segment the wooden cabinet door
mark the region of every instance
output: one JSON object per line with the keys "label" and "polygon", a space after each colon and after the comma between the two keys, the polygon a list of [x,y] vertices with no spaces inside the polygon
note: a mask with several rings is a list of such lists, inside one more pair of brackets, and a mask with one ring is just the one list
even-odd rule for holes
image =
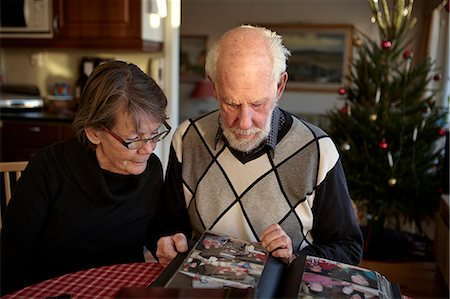
{"label": "wooden cabinet door", "polygon": [[131,38],[141,38],[141,0],[56,0],[56,4],[54,9],[58,22],[58,28],[55,37],[79,39]]}
{"label": "wooden cabinet door", "polygon": [[55,41],[62,44],[66,47],[122,48],[137,47],[141,44],[141,0],[54,0],[54,10],[57,23],[57,27],[54,38]]}
{"label": "wooden cabinet door", "polygon": [[56,123],[29,121],[1,121],[0,130],[0,161],[15,161],[28,160],[40,149],[51,144],[68,139],[74,136],[74,133],[70,124],[60,123]]}

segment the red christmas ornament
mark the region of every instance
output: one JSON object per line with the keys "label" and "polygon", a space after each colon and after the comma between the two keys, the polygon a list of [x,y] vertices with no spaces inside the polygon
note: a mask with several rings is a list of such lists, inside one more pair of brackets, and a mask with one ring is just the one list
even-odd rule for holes
{"label": "red christmas ornament", "polygon": [[405,50],[403,54],[403,58],[406,60],[407,59],[411,59],[413,56],[413,54],[411,50]]}
{"label": "red christmas ornament", "polygon": [[347,114],[348,114],[348,108],[349,110],[348,105],[349,104],[345,104],[340,110],[342,113]]}
{"label": "red christmas ornament", "polygon": [[441,128],[440,127],[437,131],[437,134],[440,136],[444,136],[445,134],[445,130]]}
{"label": "red christmas ornament", "polygon": [[340,95],[344,95],[348,92],[347,91],[346,89],[342,87],[343,88],[339,88],[338,91],[338,92]]}
{"label": "red christmas ornament", "polygon": [[440,81],[441,79],[441,75],[438,73],[434,75],[433,79],[436,81]]}
{"label": "red christmas ornament", "polygon": [[380,144],[378,144],[381,149],[386,149],[388,148],[388,144],[385,139],[384,137],[379,143]]}
{"label": "red christmas ornament", "polygon": [[392,45],[391,41],[385,40],[386,41],[382,41],[381,45],[383,49],[389,49]]}

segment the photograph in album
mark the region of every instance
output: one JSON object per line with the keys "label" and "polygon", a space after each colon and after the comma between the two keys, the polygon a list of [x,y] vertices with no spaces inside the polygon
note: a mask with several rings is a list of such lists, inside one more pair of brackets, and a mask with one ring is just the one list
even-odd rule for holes
{"label": "photograph in album", "polygon": [[391,283],[382,275],[375,271],[322,258],[307,256],[303,259],[298,260],[304,262],[304,270],[301,278],[301,282],[298,295],[298,298],[372,298],[396,298],[400,296],[400,291],[397,285]]}
{"label": "photograph in album", "polygon": [[180,283],[186,287],[186,278],[191,281],[191,287],[196,288],[221,288],[225,287],[244,288],[255,288],[261,276],[266,259],[266,253],[264,249],[261,245],[241,240],[228,236],[213,233],[208,231],[204,233],[183,263],[174,277],[169,283],[170,286],[176,286]]}

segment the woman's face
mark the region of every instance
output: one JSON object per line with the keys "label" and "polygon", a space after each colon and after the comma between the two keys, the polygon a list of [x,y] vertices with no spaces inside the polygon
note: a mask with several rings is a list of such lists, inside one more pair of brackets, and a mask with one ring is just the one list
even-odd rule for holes
{"label": "woman's face", "polygon": [[[97,159],[101,168],[114,173],[138,175],[144,172],[147,166],[147,161],[156,147],[156,143],[149,141],[143,146],[137,149],[128,149],[118,140],[114,137],[106,130],[98,129],[97,133],[99,137],[99,142],[97,143],[96,152]],[[119,111],[116,117],[116,124],[110,130],[120,137],[126,142],[134,141],[139,139],[150,138],[156,135],[161,124],[153,122],[150,118],[143,118],[139,131],[137,132],[132,119],[128,112]]]}

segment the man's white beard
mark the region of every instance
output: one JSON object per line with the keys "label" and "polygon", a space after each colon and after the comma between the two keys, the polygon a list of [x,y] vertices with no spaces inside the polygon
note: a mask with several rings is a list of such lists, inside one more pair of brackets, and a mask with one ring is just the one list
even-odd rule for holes
{"label": "man's white beard", "polygon": [[[247,130],[243,130],[236,128],[231,128],[226,125],[222,120],[220,122],[224,135],[230,146],[238,151],[246,153],[251,151],[258,147],[268,136],[270,132],[273,110],[275,108],[275,104],[269,114],[265,123],[264,128],[251,128]],[[254,138],[250,139],[239,139],[236,135],[254,135]]]}

